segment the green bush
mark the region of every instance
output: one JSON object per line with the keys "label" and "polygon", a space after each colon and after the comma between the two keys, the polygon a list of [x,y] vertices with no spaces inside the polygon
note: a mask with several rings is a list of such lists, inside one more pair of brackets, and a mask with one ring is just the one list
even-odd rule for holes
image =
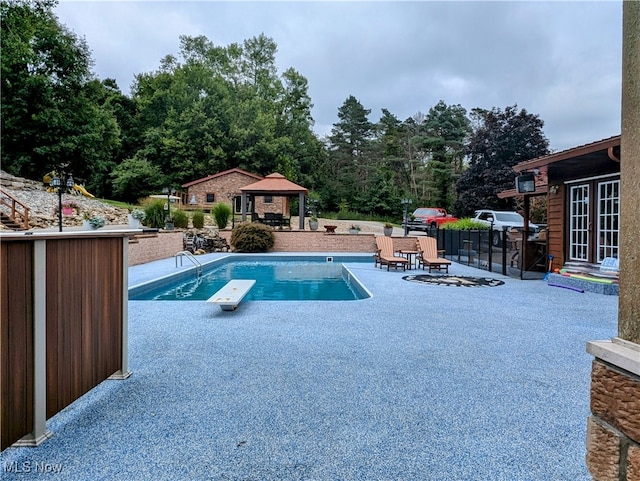
{"label": "green bush", "polygon": [[471,218],[462,218],[455,222],[451,222],[443,224],[440,228],[444,229],[457,230],[488,230],[489,226],[475,220]]}
{"label": "green bush", "polygon": [[164,209],[164,201],[160,200],[150,200],[144,203],[143,209],[145,214],[145,225],[149,227],[156,228],[160,228],[164,227],[166,218],[166,212]]}
{"label": "green bush", "polygon": [[233,229],[230,241],[231,244],[237,252],[247,252],[251,253],[258,252],[265,252],[272,248],[275,241],[275,237],[272,228],[266,225],[257,223],[240,223]]}
{"label": "green bush", "polygon": [[197,210],[193,212],[192,217],[192,223],[193,227],[197,229],[201,229],[204,227],[205,221],[205,215],[203,211]]}
{"label": "green bush", "polygon": [[224,229],[227,225],[230,218],[232,214],[232,209],[228,204],[220,202],[213,206],[212,212],[215,222],[219,229]]}
{"label": "green bush", "polygon": [[174,210],[171,212],[172,216],[174,225],[177,228],[184,229],[188,228],[189,222],[189,218],[188,214],[184,211],[180,210]]}

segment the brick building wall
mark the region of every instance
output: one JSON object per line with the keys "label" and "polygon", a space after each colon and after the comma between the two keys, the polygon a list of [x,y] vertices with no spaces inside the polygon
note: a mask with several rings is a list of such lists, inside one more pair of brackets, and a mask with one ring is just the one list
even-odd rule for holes
{"label": "brick building wall", "polygon": [[[221,202],[225,203],[234,209],[233,202],[233,197],[241,194],[240,189],[246,186],[254,183],[263,178],[236,170],[216,175],[187,187],[186,199],[188,203],[189,208],[196,208],[208,211],[212,208],[214,204]],[[266,204],[264,196],[256,196],[254,200],[255,204],[255,211],[261,216],[266,212],[282,213],[289,216],[289,203],[287,197],[273,196],[271,202]],[[213,202],[207,202],[207,194],[213,194]],[[196,204],[191,204],[192,200],[195,200]]]}

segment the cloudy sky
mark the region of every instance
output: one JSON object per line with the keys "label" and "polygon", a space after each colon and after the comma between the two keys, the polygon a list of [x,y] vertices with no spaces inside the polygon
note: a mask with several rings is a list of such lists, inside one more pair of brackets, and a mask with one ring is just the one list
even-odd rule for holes
{"label": "cloudy sky", "polygon": [[135,74],[156,70],[165,54],[178,54],[180,35],[203,35],[216,44],[226,46],[264,33],[278,44],[277,63],[281,72],[291,66],[308,79],[316,133],[326,135],[337,120],[337,110],[351,94],[370,110],[369,121],[377,122],[384,107],[402,121],[420,112],[425,113],[440,100],[467,108],[502,108],[515,104],[542,118],[552,150],[558,151],[620,134],[622,1],[579,2],[486,2],[374,1],[322,2],[110,1],[106,2],[61,0],[56,10],[60,22],[88,41],[95,63],[94,70],[99,78],[115,78],[122,91],[128,95]]}

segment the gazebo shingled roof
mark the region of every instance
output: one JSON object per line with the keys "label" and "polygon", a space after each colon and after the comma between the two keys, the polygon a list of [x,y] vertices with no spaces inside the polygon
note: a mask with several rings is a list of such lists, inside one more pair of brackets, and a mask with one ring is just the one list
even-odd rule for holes
{"label": "gazebo shingled roof", "polygon": [[242,219],[246,220],[247,195],[271,195],[290,196],[299,195],[299,229],[304,230],[304,218],[305,196],[309,190],[292,182],[285,178],[282,174],[276,173],[272,173],[261,180],[241,188],[242,198]]}
{"label": "gazebo shingled roof", "polygon": [[280,194],[284,195],[299,194],[306,194],[308,190],[288,180],[282,175],[282,174],[274,173],[266,176],[265,178],[254,183],[241,188],[240,191],[244,193],[253,194]]}

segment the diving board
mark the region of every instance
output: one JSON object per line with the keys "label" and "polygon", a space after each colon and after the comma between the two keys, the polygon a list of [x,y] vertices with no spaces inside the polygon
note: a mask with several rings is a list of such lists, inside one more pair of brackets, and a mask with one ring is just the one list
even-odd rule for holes
{"label": "diving board", "polygon": [[223,311],[230,311],[235,310],[241,301],[251,289],[256,282],[256,280],[231,280],[224,286],[209,298],[206,302],[219,305]]}

